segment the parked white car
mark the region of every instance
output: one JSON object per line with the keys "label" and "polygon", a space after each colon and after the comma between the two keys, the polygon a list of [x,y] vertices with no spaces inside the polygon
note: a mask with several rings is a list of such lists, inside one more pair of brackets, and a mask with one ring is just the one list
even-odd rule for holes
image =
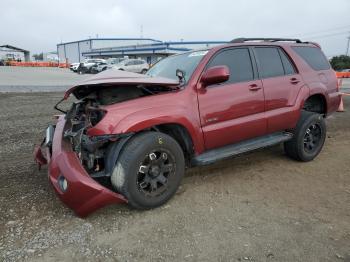
{"label": "parked white car", "polygon": [[82,63],[80,63],[79,67],[77,69],[77,73],[80,74],[91,73],[91,67],[98,63],[106,63],[106,60],[102,59],[87,59]]}
{"label": "parked white car", "polygon": [[71,68],[69,69],[73,71],[76,72],[80,64],[81,63],[71,63],[69,68]]}
{"label": "parked white car", "polygon": [[107,69],[111,69],[112,68],[117,64],[118,64],[127,59],[128,58],[109,58],[105,61],[107,61]]}
{"label": "parked white car", "polygon": [[142,73],[142,74],[146,73],[149,68],[149,66],[147,62],[143,60],[139,59],[127,59],[113,66],[114,69],[122,70],[132,72],[138,73]]}

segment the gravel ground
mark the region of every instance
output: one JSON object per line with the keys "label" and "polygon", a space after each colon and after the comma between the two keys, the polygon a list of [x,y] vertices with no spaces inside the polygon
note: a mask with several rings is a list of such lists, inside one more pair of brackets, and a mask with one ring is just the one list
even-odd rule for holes
{"label": "gravel ground", "polygon": [[[54,111],[51,106],[61,97],[63,93],[0,94],[0,155],[1,159],[0,176],[1,180],[0,195],[0,261],[210,261],[350,261],[350,112],[336,113],[328,119],[328,136],[324,149],[317,159],[308,163],[301,163],[288,159],[279,146],[250,153],[206,167],[188,170],[178,193],[168,204],[158,209],[142,212],[133,210],[124,205],[107,206],[85,219],[78,218],[58,200],[48,182],[45,169],[38,171],[32,160],[33,144],[39,142]],[[350,98],[345,100],[345,108],[350,108]]]}

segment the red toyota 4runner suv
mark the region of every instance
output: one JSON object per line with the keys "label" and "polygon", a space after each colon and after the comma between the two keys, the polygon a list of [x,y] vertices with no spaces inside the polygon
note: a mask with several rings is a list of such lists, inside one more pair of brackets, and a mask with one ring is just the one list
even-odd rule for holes
{"label": "red toyota 4runner suv", "polygon": [[319,45],[294,39],[249,39],[241,38],[224,45],[205,50],[193,51],[168,57],[157,63],[144,75],[111,69],[101,73],[68,90],[62,100],[74,95],[76,99],[68,112],[54,106],[65,114],[58,117],[57,123],[47,128],[45,141],[34,150],[36,162],[41,165],[48,163],[49,178],[60,199],[82,217],[107,204],[127,202],[134,208],[147,209],[160,206],[173,196],[180,184],[186,167],[204,165],[242,153],[283,142],[286,155],[300,161],[309,161],[315,158],[321,150],[326,137],[325,117],[337,110],[340,100],[336,76]]}

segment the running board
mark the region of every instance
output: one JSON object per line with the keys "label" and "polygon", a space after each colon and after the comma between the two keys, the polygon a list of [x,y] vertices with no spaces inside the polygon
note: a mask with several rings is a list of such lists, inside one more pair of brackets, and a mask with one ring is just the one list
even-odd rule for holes
{"label": "running board", "polygon": [[274,133],[269,135],[263,136],[256,138],[243,141],[238,143],[225,146],[207,151],[202,154],[197,156],[193,158],[191,162],[193,166],[198,166],[211,164],[219,160],[225,159],[236,155],[244,153],[261,148],[267,147],[284,142],[289,140],[293,137],[293,133],[283,132]]}

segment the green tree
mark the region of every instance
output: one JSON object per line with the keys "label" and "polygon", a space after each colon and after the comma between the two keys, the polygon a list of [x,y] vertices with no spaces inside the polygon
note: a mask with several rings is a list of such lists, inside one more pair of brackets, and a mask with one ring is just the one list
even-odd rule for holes
{"label": "green tree", "polygon": [[41,54],[34,54],[33,57],[36,61],[42,61],[43,59],[43,53],[39,53]]}
{"label": "green tree", "polygon": [[339,71],[343,69],[349,69],[350,67],[350,56],[342,55],[338,56],[334,56],[330,61],[330,63],[332,67],[334,70]]}

